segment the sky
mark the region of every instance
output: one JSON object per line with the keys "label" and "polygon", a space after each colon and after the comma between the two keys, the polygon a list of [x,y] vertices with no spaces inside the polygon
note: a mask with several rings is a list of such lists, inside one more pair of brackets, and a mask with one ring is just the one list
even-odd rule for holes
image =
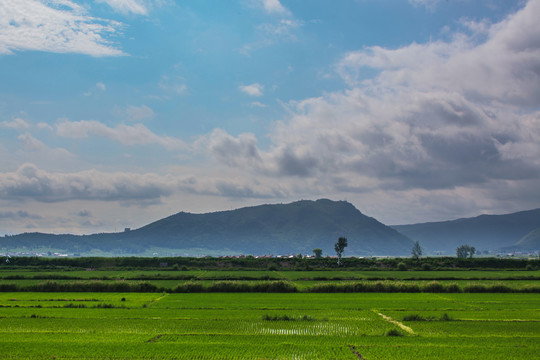
{"label": "sky", "polygon": [[0,5],[0,235],[33,232],[89,234],[137,228],[180,211],[203,213],[263,204],[322,198],[349,201],[365,214],[389,225],[454,219],[482,214],[501,214],[540,208],[540,0],[309,0],[79,0],[1,0]]}

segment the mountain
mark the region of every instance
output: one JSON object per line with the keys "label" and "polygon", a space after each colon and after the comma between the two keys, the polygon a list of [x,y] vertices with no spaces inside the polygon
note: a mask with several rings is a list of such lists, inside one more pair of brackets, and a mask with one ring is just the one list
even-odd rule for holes
{"label": "mountain", "polygon": [[540,228],[538,228],[530,232],[518,241],[515,245],[516,248],[523,250],[531,250],[538,251],[540,248]]}
{"label": "mountain", "polygon": [[536,209],[503,215],[482,215],[472,218],[464,218],[451,221],[423,223],[417,224],[391,226],[396,230],[415,241],[419,241],[422,247],[426,250],[426,254],[441,252],[445,254],[455,254],[456,248],[461,245],[466,244],[473,246],[478,250],[496,250],[514,246],[519,240],[530,232],[540,227],[540,209]]}
{"label": "mountain", "polygon": [[60,244],[65,251],[84,253],[96,249],[117,254],[139,254],[150,249],[173,249],[180,253],[189,250],[192,254],[195,248],[199,254],[209,253],[216,254],[283,254],[312,253],[313,248],[321,248],[325,256],[335,254],[334,245],[338,238],[342,236],[348,238],[348,246],[345,250],[345,255],[408,255],[413,244],[410,239],[391,228],[363,214],[348,202],[322,199],[315,201],[299,201],[287,204],[262,205],[234,210],[202,214],[196,214],[181,212],[157,221],[135,230],[119,233],[79,236],[71,235],[21,234],[0,239],[0,248],[26,246],[27,249],[48,247],[56,248],[55,244]]}

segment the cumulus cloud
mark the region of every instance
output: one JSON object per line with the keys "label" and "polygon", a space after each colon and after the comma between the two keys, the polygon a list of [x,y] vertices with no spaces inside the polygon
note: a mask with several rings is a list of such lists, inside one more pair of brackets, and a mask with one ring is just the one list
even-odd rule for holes
{"label": "cumulus cloud", "polygon": [[250,103],[250,106],[256,108],[266,108],[267,106],[267,105],[258,101],[255,101]]}
{"label": "cumulus cloud", "polygon": [[81,210],[77,212],[77,216],[82,217],[91,217],[93,216],[91,211],[87,210],[88,209],[85,209]]}
{"label": "cumulus cloud", "polygon": [[290,14],[289,10],[284,7],[280,2],[279,0],[260,0],[263,8],[266,12],[271,14],[288,15]]}
{"label": "cumulus cloud", "polygon": [[40,215],[28,213],[28,212],[23,210],[20,210],[16,211],[0,211],[0,219],[43,219]]}
{"label": "cumulus cloud", "polygon": [[274,21],[261,24],[256,27],[259,39],[255,42],[244,45],[239,51],[243,54],[249,56],[252,51],[277,44],[283,42],[297,41],[295,31],[303,25],[302,21],[295,19],[291,12],[288,9],[284,8],[278,0],[256,0],[258,4],[263,5],[263,7],[267,13],[280,15],[279,17],[272,20]]}
{"label": "cumulus cloud", "polygon": [[[290,179],[290,188],[293,193],[297,178],[314,193],[362,193],[369,191],[408,192],[412,191],[445,192],[445,196],[484,187],[494,191],[503,184],[538,182],[540,175],[540,129],[538,107],[540,103],[540,30],[536,17],[540,10],[540,0],[531,0],[518,12],[495,24],[467,22],[467,33],[452,33],[449,41],[436,41],[424,44],[415,43],[395,49],[371,47],[345,54],[335,68],[349,86],[346,90],[290,103],[291,116],[276,125],[271,135],[272,144],[267,150],[253,149],[263,161],[229,161],[230,166],[250,166],[254,173],[271,174],[281,179],[285,176]],[[366,68],[378,71],[373,78],[362,78]],[[221,133],[219,139],[227,138]]]}
{"label": "cumulus cloud", "polygon": [[180,96],[186,95],[188,92],[188,88],[184,81],[184,77],[176,75],[175,76],[171,76],[163,75],[158,85],[164,91],[173,93]]}
{"label": "cumulus cloud", "polygon": [[262,160],[257,147],[257,140],[254,134],[248,133],[241,134],[237,137],[232,136],[223,130],[219,129],[215,129],[212,133],[197,140],[194,147],[200,151],[206,151],[220,163],[232,166],[252,166],[261,162]]}
{"label": "cumulus cloud", "polygon": [[160,136],[152,132],[142,124],[129,125],[121,124],[113,128],[97,121],[77,121],[73,122],[66,120],[61,120],[55,125],[56,129],[56,133],[60,136],[70,138],[86,138],[92,135],[104,137],[120,143],[124,145],[140,145],[157,144],[169,150],[174,150],[185,149],[186,145],[182,140],[167,136]]}
{"label": "cumulus cloud", "polygon": [[[207,173],[203,176],[201,170],[194,170],[201,176],[189,175],[161,175],[153,173],[136,173],[120,172],[108,173],[92,170],[68,173],[46,171],[32,164],[28,163],[19,167],[17,171],[0,173],[0,197],[6,200],[23,201],[35,201],[45,203],[73,201],[75,200],[116,202],[129,205],[145,205],[159,203],[163,199],[179,193],[203,195],[220,196],[231,198],[268,198],[281,197],[287,194],[287,189],[280,184],[273,182],[262,183],[250,176],[240,175],[228,172],[226,177],[224,171]],[[81,210],[76,214],[80,217],[92,217],[92,212],[85,210]]]}
{"label": "cumulus cloud", "polygon": [[485,23],[481,26],[488,35],[486,42],[476,43],[476,38],[462,34],[456,34],[451,42],[438,41],[426,44],[415,44],[397,49],[387,49],[379,47],[371,47],[364,50],[347,54],[337,68],[350,85],[358,85],[363,81],[356,76],[363,67],[370,67],[380,70],[381,74],[369,84],[375,89],[387,90],[393,87],[412,89],[424,92],[440,89],[449,92],[456,92],[475,102],[483,101],[488,103],[501,102],[517,105],[537,106],[540,95],[539,88],[540,28],[537,23],[536,15],[540,9],[540,1],[531,0],[522,10],[502,21],[487,28]]}
{"label": "cumulus cloud", "polygon": [[86,92],[85,91],[84,96],[92,96],[99,92],[105,92],[107,88],[106,89],[106,85],[102,82],[98,82],[90,89]]}
{"label": "cumulus cloud", "polygon": [[121,12],[119,13],[127,14],[131,13],[137,15],[148,15],[148,6],[145,1],[141,0],[97,0],[97,2],[109,4],[108,5],[116,11]]}
{"label": "cumulus cloud", "polygon": [[132,106],[128,106],[126,110],[126,114],[128,118],[128,120],[133,121],[140,121],[154,117],[155,114],[153,110],[149,107],[145,105],[137,106],[130,105]]}
{"label": "cumulus cloud", "polygon": [[264,87],[264,86],[258,83],[251,83],[253,84],[239,86],[239,90],[244,93],[250,96],[259,97],[263,95]]}
{"label": "cumulus cloud", "polygon": [[[346,54],[336,68],[352,88],[342,93],[334,93],[293,104],[296,112],[289,121],[280,125],[273,138],[280,149],[276,158],[284,174],[289,169],[298,169],[298,174],[329,173],[338,168],[378,178],[384,188],[443,188],[482,183],[495,179],[515,180],[539,177],[539,168],[535,155],[539,152],[540,139],[538,135],[537,114],[524,114],[524,109],[537,107],[540,98],[540,29],[534,17],[540,10],[540,2],[535,0],[529,2],[522,10],[499,23],[489,27],[489,35],[485,42],[479,43],[464,34],[456,34],[451,42],[437,42],[426,44],[414,44],[396,49],[373,47]],[[379,70],[379,75],[372,79],[359,78],[362,69],[367,67]]]}
{"label": "cumulus cloud", "polygon": [[17,118],[11,121],[4,121],[0,122],[0,127],[17,130],[25,130],[30,128],[30,125],[25,120],[20,118]]}
{"label": "cumulus cloud", "polygon": [[158,199],[162,196],[167,196],[174,190],[175,180],[167,177],[161,177],[154,174],[108,173],[102,173],[95,170],[91,170],[74,173],[67,173],[49,172],[42,170],[31,164],[23,164],[16,172],[0,173],[0,193],[3,199],[31,199],[46,202],[66,201],[75,199],[84,200],[120,201],[148,200]]}
{"label": "cumulus cloud", "polygon": [[49,159],[57,161],[63,161],[72,160],[76,157],[72,153],[62,148],[52,148],[48,146],[28,133],[25,133],[18,136],[18,139],[21,143],[25,151],[35,154],[34,158],[37,156],[42,159]]}
{"label": "cumulus cloud", "polygon": [[416,6],[423,6],[427,8],[428,9],[434,9],[436,5],[441,1],[439,0],[409,0],[409,4],[410,3]]}
{"label": "cumulus cloud", "polygon": [[51,1],[29,0],[2,0],[0,4],[0,54],[12,54],[17,51],[42,51],[60,53],[79,53],[99,57],[125,55],[110,41],[110,36],[118,33],[122,26],[119,22],[96,18],[89,15],[84,7],[71,0],[55,0]]}
{"label": "cumulus cloud", "polygon": [[302,25],[302,22],[294,19],[282,19],[276,23],[266,23],[260,25],[256,28],[267,36],[264,41],[267,45],[271,45],[280,41],[286,40],[289,41],[296,41],[296,37],[294,31]]}

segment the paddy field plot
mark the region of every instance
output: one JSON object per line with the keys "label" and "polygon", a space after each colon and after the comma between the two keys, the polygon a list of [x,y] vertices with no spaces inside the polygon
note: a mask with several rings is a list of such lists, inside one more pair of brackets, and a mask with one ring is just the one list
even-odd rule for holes
{"label": "paddy field plot", "polygon": [[302,293],[293,294],[231,293],[170,294],[164,293],[46,293],[17,292],[0,294],[0,357],[7,359],[357,359],[536,359],[540,350],[540,294],[446,294],[414,293],[324,294]]}

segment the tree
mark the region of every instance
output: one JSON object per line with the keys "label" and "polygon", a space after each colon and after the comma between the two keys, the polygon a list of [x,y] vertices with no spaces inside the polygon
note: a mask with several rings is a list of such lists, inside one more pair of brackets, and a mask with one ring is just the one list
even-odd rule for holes
{"label": "tree", "polygon": [[468,258],[466,257],[472,258],[476,251],[475,247],[465,244],[460,246],[456,249],[456,254],[458,258]]}
{"label": "tree", "polygon": [[315,258],[321,258],[322,254],[322,249],[318,248],[314,248],[316,249],[313,249],[313,252],[315,256]]}
{"label": "tree", "polygon": [[422,248],[419,243],[419,241],[416,241],[413,246],[411,252],[413,258],[415,259],[419,259],[423,253]]}
{"label": "tree", "polygon": [[342,254],[345,248],[348,245],[347,240],[345,237],[339,237],[337,242],[334,247],[335,250],[338,258],[338,266],[342,264],[341,263]]}

